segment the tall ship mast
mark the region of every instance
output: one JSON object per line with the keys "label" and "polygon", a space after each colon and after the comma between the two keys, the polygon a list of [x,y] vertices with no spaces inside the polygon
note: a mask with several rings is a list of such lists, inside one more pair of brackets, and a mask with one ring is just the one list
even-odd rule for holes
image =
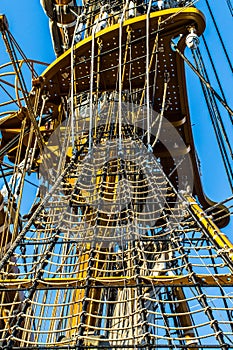
{"label": "tall ship mast", "polygon": [[[232,292],[233,270],[233,244],[229,233],[232,226],[232,195],[220,202],[215,202],[206,195],[203,189],[190,111],[192,97],[191,84],[186,77],[186,66],[200,82],[200,92],[203,96],[220,152],[229,188],[233,190],[232,149],[231,141],[233,113],[213,61],[205,35],[206,19],[197,1],[181,0],[138,0],[110,1],[41,0],[41,6],[47,16],[56,59],[50,65],[26,57],[12,34],[5,14],[0,15],[0,32],[11,63],[0,65],[0,128],[1,132],[0,159],[1,186],[0,195],[0,349],[16,349],[184,349],[188,350],[217,349],[225,350],[233,349],[233,296]],[[214,7],[208,0],[204,1],[230,71],[233,67],[213,13]],[[201,50],[204,46],[217,86],[212,83]],[[231,17],[233,13],[231,1],[222,2]]]}

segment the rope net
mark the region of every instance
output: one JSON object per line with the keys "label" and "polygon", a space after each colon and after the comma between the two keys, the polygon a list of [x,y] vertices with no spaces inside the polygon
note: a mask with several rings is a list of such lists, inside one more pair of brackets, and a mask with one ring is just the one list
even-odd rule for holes
{"label": "rope net", "polygon": [[[41,201],[37,209],[33,209],[20,235],[13,254],[6,246],[7,262],[1,272],[2,283],[1,302],[1,341],[3,345],[23,347],[55,346],[59,347],[74,346],[81,348],[121,348],[192,347],[196,348],[210,344],[218,346],[232,340],[232,329],[231,314],[233,298],[231,290],[231,269],[224,258],[227,253],[217,247],[200,225],[199,220],[192,215],[189,204],[182,192],[174,187],[163,170],[159,161],[136,134],[134,125],[126,121],[125,112],[122,121],[121,147],[119,147],[117,102],[111,102],[108,106],[108,124],[105,119],[105,108],[100,114],[104,118],[96,126],[96,134],[92,133],[92,149],[88,149],[89,132],[83,126],[90,118],[90,108],[77,107],[76,119],[75,154],[70,162],[60,160],[66,144],[65,159],[72,143],[69,122],[51,137],[45,153],[45,162],[52,171],[48,173],[41,168]],[[54,152],[58,139],[61,147]]]}
{"label": "rope net", "polygon": [[[187,25],[200,20],[182,14],[188,2],[180,2],[180,10],[165,13],[164,17],[144,17],[124,27],[123,20],[129,19],[130,1],[114,3],[122,18],[111,30],[96,38],[99,11],[103,22],[103,11],[100,2],[87,2],[85,24],[80,39],[88,39],[81,45],[70,49],[71,60],[60,68],[44,82],[43,88],[35,86],[35,99],[31,98],[35,115],[41,116],[38,128],[46,142],[42,157],[39,153],[33,127],[29,127],[27,144],[25,138],[26,120],[20,132],[20,144],[14,158],[16,164],[22,164],[15,171],[19,184],[11,191],[12,197],[2,217],[3,235],[0,266],[1,276],[0,325],[0,343],[4,349],[32,348],[37,349],[57,348],[94,349],[196,349],[233,347],[232,306],[232,245],[214,223],[230,215],[224,206],[214,206],[214,211],[204,212],[199,204],[195,181],[195,163],[192,157],[193,145],[186,122],[189,117],[183,73],[183,63],[170,45],[175,30],[187,34]],[[39,163],[40,190],[30,211],[24,218],[19,215],[20,201],[16,193],[23,194],[23,184],[27,170],[36,169]],[[144,5],[139,0],[135,6],[145,14],[158,9],[158,2],[148,2]],[[181,51],[184,43],[181,38]]]}

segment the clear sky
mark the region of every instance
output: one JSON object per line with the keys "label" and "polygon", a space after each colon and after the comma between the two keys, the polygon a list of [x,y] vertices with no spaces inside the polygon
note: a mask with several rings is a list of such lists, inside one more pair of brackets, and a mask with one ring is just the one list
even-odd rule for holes
{"label": "clear sky", "polygon": [[[187,72],[187,78],[191,111],[191,115],[198,156],[201,162],[201,166],[202,180],[206,194],[214,201],[220,201],[230,196],[231,192],[227,182],[219,152],[208,113],[204,103],[203,95],[197,79],[188,67]],[[28,58],[36,59],[50,63],[55,59],[52,47],[48,25],[48,20],[41,7],[39,0],[1,0],[0,5],[0,13],[4,13],[7,17],[10,30],[16,39]],[[217,37],[217,35],[213,28],[212,21],[206,7],[205,0],[199,0],[195,5],[204,12],[207,18],[207,27],[205,35],[225,92],[227,99],[229,105],[233,108],[233,99],[232,95],[233,87],[233,78]],[[227,4],[227,0],[209,0],[214,15],[228,52],[232,60],[233,48],[232,31],[233,33],[232,19]],[[0,65],[10,60],[1,41],[0,46]],[[232,141],[233,140],[232,125],[229,124],[227,113],[221,108],[222,114]],[[219,92],[216,82],[213,78],[212,83],[215,88]]]}

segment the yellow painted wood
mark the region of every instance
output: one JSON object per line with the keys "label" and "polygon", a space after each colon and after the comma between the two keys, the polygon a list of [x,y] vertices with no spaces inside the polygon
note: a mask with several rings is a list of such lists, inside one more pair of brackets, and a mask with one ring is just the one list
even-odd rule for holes
{"label": "yellow painted wood", "polygon": [[222,233],[213,221],[212,221],[210,217],[206,215],[206,214],[197,203],[193,197],[191,196],[185,196],[187,199],[190,205],[191,210],[194,215],[198,221],[205,229],[209,236],[216,244],[220,249],[224,249],[227,254],[228,254],[230,259],[233,260],[233,244],[223,232]]}
{"label": "yellow painted wood", "polygon": [[[53,287],[61,288],[62,287],[84,287],[84,283],[86,280],[86,273],[81,273],[76,276],[78,277],[68,278],[46,278],[38,282],[38,289],[41,289]],[[150,276],[146,277],[142,276],[140,277],[142,281],[142,285],[152,284],[162,286],[170,286],[174,285],[187,286],[185,285],[192,286],[193,284],[189,275],[182,275],[178,276]],[[201,284],[208,286],[232,286],[233,280],[233,274],[218,274],[214,275],[202,274],[196,274],[197,281]],[[116,277],[111,276],[109,277],[103,277],[99,276],[101,277],[90,278],[91,285],[98,283],[104,286],[122,286],[126,285],[132,286],[137,285],[135,277],[118,276]],[[0,279],[0,287],[9,289],[16,288],[30,288],[34,281],[30,279]],[[84,267],[88,266],[84,263]]]}

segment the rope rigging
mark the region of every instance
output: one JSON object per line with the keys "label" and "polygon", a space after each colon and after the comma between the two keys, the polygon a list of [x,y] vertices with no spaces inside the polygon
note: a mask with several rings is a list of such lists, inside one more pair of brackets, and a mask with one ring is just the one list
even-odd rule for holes
{"label": "rope rigging", "polygon": [[[216,103],[214,99],[214,95],[210,96],[212,91],[207,89],[201,80],[201,82],[204,94],[209,111],[216,137],[223,160],[225,168],[232,191],[233,189],[233,172],[231,164],[231,160],[229,156],[226,147],[227,145],[232,159],[233,154],[230,142],[225,128],[218,108]],[[208,75],[199,49],[197,49],[197,55],[193,50],[193,56],[198,70],[208,83],[210,86]],[[225,145],[226,142],[226,146]]]}
{"label": "rope rigging", "polygon": [[230,114],[231,115],[233,115],[233,111],[231,108],[222,98],[210,84],[198,71],[179,49],[175,43],[176,42],[172,41],[172,45],[177,52],[189,66],[197,75],[203,83],[214,95],[224,107]]}
{"label": "rope rigging", "polygon": [[226,0],[228,6],[231,16],[233,16],[233,7],[231,1],[232,0]]}
{"label": "rope rigging", "polygon": [[[227,105],[227,102],[223,88],[218,74],[212,58],[210,51],[208,46],[204,35],[202,36],[204,44],[204,45],[210,61],[214,74],[218,84],[220,90],[224,101]],[[228,112],[229,117],[232,124],[233,124],[233,116]],[[232,156],[232,151],[231,154]]]}
{"label": "rope rigging", "polygon": [[23,74],[17,58],[16,52],[14,44],[14,41],[12,41],[12,37],[8,29],[4,28],[1,33],[9,55],[16,75],[18,79],[22,94],[27,107],[28,108],[29,116],[33,125],[38,140],[37,142],[42,152],[43,148],[43,139],[42,137],[36,121],[36,116],[35,116],[33,107],[28,93],[27,88]]}
{"label": "rope rigging", "polygon": [[8,31],[9,38],[13,45],[14,45],[16,49],[19,53],[28,67],[30,71],[32,74],[32,78],[37,78],[38,76],[37,72],[35,70],[32,62],[28,60],[27,56],[25,54],[19,45],[14,37],[10,31]]}
{"label": "rope rigging", "polygon": [[217,24],[214,16],[210,6],[208,0],[205,0],[207,7],[211,17],[216,31],[218,35],[218,37],[222,46],[226,58],[232,73],[233,73],[233,67],[229,56],[225,45],[223,41],[222,37]]}
{"label": "rope rigging", "polygon": [[[224,107],[225,107],[232,119],[233,112],[226,102],[225,95],[223,94],[223,98],[214,90],[210,83],[204,63],[202,59],[201,54],[199,49],[195,50],[197,51],[198,58],[196,59],[194,50],[192,51],[193,53],[197,69],[192,64],[180,51],[173,41],[172,43],[173,47],[199,78],[201,83],[204,94],[211,118],[215,132],[217,141],[219,146],[227,176],[231,190],[233,191],[233,179],[232,160],[232,148],[225,128],[222,120],[221,115],[214,99],[217,98]],[[226,146],[229,150],[229,154],[227,151]],[[199,65],[198,61],[201,62]],[[227,143],[225,147],[225,142]]]}
{"label": "rope rigging", "polygon": [[[7,171],[13,171],[12,191],[19,192],[19,207],[13,212],[11,204],[5,212],[0,205],[0,229],[3,215],[7,228],[6,242],[1,244],[0,259],[0,345],[6,349],[42,348],[67,349],[160,349],[228,349],[233,348],[232,303],[233,244],[219,228],[223,218],[229,218],[232,199],[232,195],[220,203],[206,202],[201,188],[193,190],[193,180],[199,180],[196,164],[195,145],[192,141],[183,60],[191,67],[200,79],[229,177],[233,179],[229,155],[232,151],[228,133],[222,120],[217,102],[221,103],[232,117],[232,109],[228,106],[217,72],[221,96],[212,87],[199,49],[193,52],[196,67],[185,57],[180,46],[174,44],[175,51],[170,48],[174,32],[181,33],[191,47],[198,45],[198,36],[204,29],[203,15],[191,6],[195,1],[109,1],[103,2],[92,0],[84,3],[82,8],[76,9],[76,3],[72,0],[70,9],[76,20],[73,34],[67,37],[69,28],[62,23],[58,28],[64,35],[64,47],[72,46],[43,73],[33,88],[35,99],[31,99],[34,121],[23,118],[19,133],[0,149],[0,156],[4,157],[0,167],[6,191],[12,188],[6,178]],[[21,218],[20,211],[24,183],[33,171],[39,173],[40,187],[28,214]],[[53,21],[66,15],[70,5],[50,0],[57,17]],[[16,153],[14,166],[6,166],[7,157],[12,150]],[[39,137],[34,125],[41,134],[43,145],[43,158],[37,143]],[[22,176],[17,183],[17,175]]]}

